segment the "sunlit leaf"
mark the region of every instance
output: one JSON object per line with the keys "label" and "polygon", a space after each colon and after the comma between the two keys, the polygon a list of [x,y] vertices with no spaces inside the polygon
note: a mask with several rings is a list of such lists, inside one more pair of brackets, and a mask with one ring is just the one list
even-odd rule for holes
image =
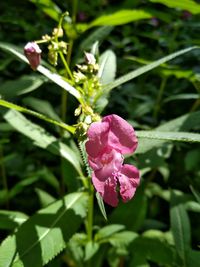
{"label": "sunlit leaf", "polygon": [[0,246],[0,267],[16,267],[21,266],[26,267],[30,267],[30,262],[32,266],[42,266],[46,264],[64,249],[71,236],[76,232],[86,214],[87,208],[87,195],[84,193],[73,193],[43,209],[38,212],[25,222],[13,236],[7,238]]}
{"label": "sunlit leaf", "polygon": [[84,260],[87,261],[91,258],[92,258],[94,254],[98,251],[99,247],[99,244],[95,242],[90,241],[86,244],[85,249],[85,256]]}
{"label": "sunlit leaf", "polygon": [[[173,132],[184,131],[182,132],[188,131],[197,127],[199,127],[200,123],[200,111],[195,111],[197,112],[189,113],[169,121],[161,125],[154,129],[154,131],[162,132],[161,134],[164,132],[169,132],[169,131]],[[158,147],[162,148],[165,150],[167,149],[166,144],[167,146],[167,140],[151,139],[151,143],[149,138],[140,137],[139,145],[136,151],[136,153],[144,153],[151,149]]]}
{"label": "sunlit leaf", "polygon": [[101,84],[107,84],[113,81],[115,77],[116,73],[116,57],[113,51],[111,50],[106,50],[100,57],[99,64],[99,68],[98,75],[100,79]]}
{"label": "sunlit leaf", "polygon": [[13,110],[9,110],[4,116],[5,120],[10,124],[18,131],[32,140],[33,140],[35,145],[48,150],[53,153],[61,156],[71,163],[82,177],[82,173],[79,160],[74,151],[67,146],[52,135],[47,132],[40,126],[33,123],[18,112]]}
{"label": "sunlit leaf", "polygon": [[110,25],[120,25],[143,19],[148,19],[152,17],[153,16],[149,13],[145,11],[141,10],[137,9],[139,10],[121,10],[111,14],[101,16],[96,19],[90,23],[89,27],[97,26]]}
{"label": "sunlit leaf", "polygon": [[139,138],[143,138],[156,139],[170,141],[188,142],[192,142],[190,143],[196,142],[200,142],[200,134],[195,133],[183,132],[169,132],[151,131],[137,131],[136,134]]}
{"label": "sunlit leaf", "polygon": [[106,240],[115,233],[116,233],[120,231],[125,229],[124,225],[116,224],[113,224],[106,226],[100,229],[95,235],[95,237],[94,237],[97,242],[104,242],[102,241]]}
{"label": "sunlit leaf", "polygon": [[50,194],[43,190],[39,188],[36,188],[35,191],[39,199],[40,203],[40,204],[42,208],[48,206],[48,205],[53,203],[56,199],[50,195]]}
{"label": "sunlit leaf", "polygon": [[28,216],[25,214],[20,212],[14,211],[0,210],[0,229],[12,229],[16,228],[23,223],[28,219]]}
{"label": "sunlit leaf", "polygon": [[132,71],[117,79],[113,82],[105,86],[105,90],[109,91],[116,87],[145,73],[161,65],[166,62],[171,60],[179,56],[189,52],[195,49],[197,49],[200,47],[194,46],[192,47],[190,47],[171,54],[153,62],[145,66],[139,68],[133,71]]}
{"label": "sunlit leaf", "polygon": [[194,1],[190,0],[175,0],[177,1],[171,0],[148,0],[154,3],[160,3],[172,8],[179,8],[183,10],[186,10],[192,13],[193,14],[199,14],[200,12],[200,5]]}
{"label": "sunlit leaf", "polygon": [[33,3],[46,14],[53,19],[57,21],[58,21],[62,13],[61,9],[53,2],[55,1],[47,0],[28,0],[31,1]]}
{"label": "sunlit leaf", "polygon": [[54,119],[49,118],[42,114],[26,108],[20,106],[7,101],[3,100],[0,99],[0,106],[1,106],[12,109],[16,111],[23,112],[21,113],[26,113],[30,115],[34,116],[40,119],[48,122],[61,127],[66,130],[72,133],[74,133],[75,130],[73,126],[70,126],[62,122],[54,120]]}

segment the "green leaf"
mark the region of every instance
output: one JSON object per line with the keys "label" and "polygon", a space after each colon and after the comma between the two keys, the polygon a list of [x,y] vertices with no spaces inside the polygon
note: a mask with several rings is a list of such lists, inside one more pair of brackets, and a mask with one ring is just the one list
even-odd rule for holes
{"label": "green leaf", "polygon": [[113,234],[122,230],[125,228],[124,225],[116,224],[112,224],[107,226],[106,226],[100,229],[95,235],[94,240],[98,242],[101,242],[113,235]]}
{"label": "green leaf", "polygon": [[108,91],[109,91],[118,86],[141,75],[161,65],[166,62],[171,60],[179,56],[189,52],[195,49],[199,49],[199,47],[195,46],[191,47],[190,47],[171,54],[153,62],[145,66],[139,68],[133,71],[132,71],[125,75],[117,79],[113,82],[105,86],[105,90]]}
{"label": "green leaf", "polygon": [[[37,71],[38,71],[65,90],[71,94],[76,98],[82,103],[82,98],[78,90],[77,90],[73,87],[67,82],[61,76],[57,74],[52,72],[46,68],[40,65],[39,67],[38,65]],[[23,61],[27,63],[28,63],[28,61],[19,48],[13,45],[6,43],[0,42],[0,48],[14,55]]]}
{"label": "green leaf", "polygon": [[12,229],[12,230],[20,225],[25,222],[28,218],[29,217],[25,214],[20,212],[14,211],[12,211],[0,210],[0,229]]}
{"label": "green leaf", "polygon": [[[188,131],[197,127],[199,127],[200,123],[200,111],[196,111],[198,112],[189,113],[169,121],[158,127],[154,129],[154,131],[165,132],[172,131],[170,132],[184,131]],[[149,138],[142,138],[141,136],[139,143],[136,153],[141,154],[139,153],[144,153],[152,149],[159,147],[159,152],[163,152],[167,150],[169,145],[166,141],[157,139],[151,139],[151,142],[149,142]]]}
{"label": "green leaf", "polygon": [[157,139],[169,141],[190,142],[200,142],[200,134],[185,132],[169,132],[151,131],[136,131],[136,135],[140,138]]}
{"label": "green leaf", "polygon": [[84,260],[87,261],[93,257],[96,252],[97,252],[99,248],[99,244],[95,242],[90,241],[86,244],[85,251],[85,256]]}
{"label": "green leaf", "polygon": [[15,197],[23,191],[24,191],[25,187],[29,186],[38,181],[40,177],[35,175],[36,176],[32,175],[34,176],[27,177],[27,178],[22,180],[14,185],[9,191],[7,196],[7,194],[5,190],[1,190],[0,193],[0,204],[2,204],[6,202],[7,197],[10,199],[14,198]]}
{"label": "green leaf", "polygon": [[129,267],[142,266],[147,266],[144,264],[148,261],[151,261],[158,264],[158,266],[174,266],[175,257],[174,256],[174,252],[172,248],[169,243],[168,243],[166,238],[166,234],[160,231],[156,230],[151,230],[144,232],[144,234],[133,241],[133,242],[129,251],[131,250],[132,251],[132,255]]}
{"label": "green leaf", "polygon": [[191,250],[189,251],[188,252],[188,267],[197,267],[199,265],[200,259],[200,253],[199,251]]}
{"label": "green leaf", "polygon": [[4,100],[0,99],[0,106],[2,106],[8,108],[25,113],[29,114],[30,115],[34,116],[40,119],[48,122],[61,127],[66,130],[72,133],[74,133],[75,130],[73,126],[70,126],[62,122],[54,120],[54,119],[49,118],[42,114],[31,110],[20,106]]}
{"label": "green leaf", "polygon": [[122,248],[128,246],[132,241],[138,237],[138,234],[130,231],[124,231],[116,233],[115,233],[109,237],[108,242],[113,246],[117,248]]}
{"label": "green leaf", "polygon": [[99,208],[105,220],[107,220],[107,216],[103,200],[99,193],[97,191],[96,193],[96,197]]}
{"label": "green leaf", "polygon": [[107,84],[113,81],[115,77],[116,73],[116,56],[112,50],[106,50],[100,57],[99,64],[99,68],[98,75],[100,79],[101,84]]}
{"label": "green leaf", "polygon": [[14,128],[12,126],[5,122],[1,122],[3,123],[0,123],[0,131],[2,132],[6,131],[4,132],[10,132],[14,130]]}
{"label": "green leaf", "polygon": [[93,21],[89,24],[89,27],[99,26],[108,25],[112,25],[112,26],[116,25],[120,25],[143,19],[148,19],[152,17],[153,16],[149,13],[143,10],[121,10],[114,13],[108,15],[104,15],[99,17]]}
{"label": "green leaf", "polygon": [[56,199],[50,195],[50,194],[43,190],[39,188],[36,188],[35,190],[40,202],[41,207],[45,207],[54,202]]}
{"label": "green leaf", "polygon": [[36,172],[36,175],[40,177],[47,183],[54,188],[58,192],[60,188],[59,186],[59,182],[57,177],[55,177],[55,176],[48,168],[44,166],[41,170],[41,167],[40,170]]}
{"label": "green leaf", "polygon": [[0,267],[17,267],[21,266],[26,267],[30,267],[30,262],[32,266],[42,266],[46,264],[64,249],[71,236],[77,231],[83,219],[86,215],[87,205],[87,195],[84,193],[73,193],[54,203],[46,208],[41,210],[24,223],[14,235],[6,239],[2,244],[0,248]]}
{"label": "green leaf", "polygon": [[184,160],[185,165],[185,169],[188,171],[197,171],[199,170],[200,160],[200,152],[199,148],[195,148],[197,149],[193,149],[187,152],[187,153]]}
{"label": "green leaf", "polygon": [[8,193],[9,199],[11,199],[15,197],[20,193],[25,190],[25,187],[29,186],[38,181],[39,179],[39,177],[37,176],[31,176],[27,178],[22,180],[13,186],[12,189],[9,190],[9,195]]}
{"label": "green leaf", "polygon": [[178,8],[189,11],[190,12],[193,14],[199,14],[200,12],[200,5],[195,2],[196,1],[188,0],[175,0],[177,1],[171,0],[148,0],[151,2],[156,3],[160,3],[165,5],[171,8]]}
{"label": "green leaf", "polygon": [[7,81],[1,84],[0,91],[0,95],[5,98],[9,97],[13,97],[13,96],[25,94],[37,89],[39,87],[43,84],[45,80],[43,76],[39,75],[24,75],[19,78],[19,79]]}
{"label": "green leaf", "polygon": [[173,95],[166,98],[165,98],[163,102],[165,103],[176,100],[182,100],[195,99],[199,99],[199,94],[176,94],[178,95]]}
{"label": "green leaf", "polygon": [[199,192],[195,190],[193,186],[190,186],[190,188],[193,194],[199,203],[200,205],[200,193]]}
{"label": "green leaf", "polygon": [[183,262],[183,266],[185,267],[189,266],[187,264],[187,253],[190,248],[191,244],[191,232],[189,218],[183,204],[181,203],[175,193],[172,190],[171,195],[171,202],[170,215],[171,227],[174,238],[176,248],[179,255]]}
{"label": "green leaf", "polygon": [[31,97],[27,97],[23,99],[23,103],[24,103],[39,112],[43,114],[44,114],[50,118],[54,120],[61,121],[60,117],[59,117],[52,106],[48,101],[39,99],[40,98]]}
{"label": "green leaf", "polygon": [[72,149],[71,149],[63,143],[58,141],[53,135],[51,135],[47,132],[41,127],[33,123],[27,119],[21,114],[18,112],[13,110],[9,110],[4,116],[5,120],[15,128],[15,129],[29,138],[34,141],[34,144],[44,149],[46,149],[55,154],[61,156],[71,163],[77,171],[81,177],[83,175],[81,170],[80,163],[78,158]]}
{"label": "green leaf", "polygon": [[[103,40],[103,39],[109,35],[114,28],[113,26],[103,26],[96,29],[89,35],[83,40],[82,41],[80,45],[80,49],[78,50],[85,51],[87,49],[89,49],[94,43],[98,41],[98,42]],[[77,51],[78,53],[80,52],[78,51]]]}
{"label": "green leaf", "polygon": [[[184,78],[192,82],[193,81],[196,79],[195,72],[191,70],[176,69],[172,68],[173,69],[164,69],[166,68],[159,70],[161,74],[168,77],[169,76],[174,76],[178,79],[182,79]],[[169,68],[170,68],[170,66],[166,66]]]}
{"label": "green leaf", "polygon": [[150,265],[144,257],[139,255],[134,255],[134,258],[133,256],[130,262],[129,261],[128,267],[150,267]]}
{"label": "green leaf", "polygon": [[76,263],[76,266],[84,267],[86,265],[82,262],[84,262],[84,251],[83,244],[86,244],[88,239],[86,234],[84,233],[75,233],[72,237],[67,244],[66,250],[67,254],[68,257],[72,258],[75,263]]}
{"label": "green leaf", "polygon": [[28,0],[31,1],[33,3],[46,14],[50,17],[56,21],[58,21],[62,13],[61,9],[52,1],[50,0]]}

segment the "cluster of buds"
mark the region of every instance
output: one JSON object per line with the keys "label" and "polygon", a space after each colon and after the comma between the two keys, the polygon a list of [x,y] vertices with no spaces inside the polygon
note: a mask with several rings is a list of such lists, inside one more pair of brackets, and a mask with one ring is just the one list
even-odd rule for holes
{"label": "cluster of buds", "polygon": [[58,42],[52,41],[51,40],[51,44],[48,47],[49,52],[48,53],[48,59],[51,64],[55,66],[57,65],[58,57],[58,52],[62,52],[63,54],[67,54],[67,43],[63,41]]}
{"label": "cluster of buds", "polygon": [[51,36],[46,34],[42,36],[42,40],[40,40],[36,42],[28,42],[24,48],[24,53],[28,60],[32,69],[36,70],[40,63],[41,59],[41,52],[42,52],[39,46],[38,47],[38,43],[49,43],[48,48],[49,52],[48,53],[48,59],[51,64],[55,66],[57,65],[58,57],[58,53],[61,52],[64,54],[67,54],[67,43],[63,41],[60,41],[57,39],[63,37],[63,29],[60,27],[53,29],[52,34]]}
{"label": "cluster of buds", "polygon": [[96,62],[96,60],[93,54],[91,53],[85,52],[85,63],[87,64],[82,65],[78,65],[78,68],[83,72],[88,74],[95,75],[97,74],[99,69],[99,65]]}
{"label": "cluster of buds", "polygon": [[79,65],[81,64],[77,64],[78,71],[75,71],[73,74],[75,82],[75,83],[80,84],[81,84],[90,77],[95,77],[97,74],[99,69],[99,65],[96,62],[96,60],[93,54],[85,52],[85,64]]}
{"label": "cluster of buds", "polygon": [[101,86],[99,80],[98,74],[99,66],[93,54],[85,52],[85,60],[84,64],[78,64],[77,67],[77,71],[74,71],[73,73],[74,81],[76,85],[81,87],[82,91],[83,91],[86,98],[91,99],[92,99],[99,90]]}
{"label": "cluster of buds", "polygon": [[80,122],[76,125],[76,129],[75,134],[77,138],[79,141],[83,141],[87,138],[86,134],[89,127],[92,122],[96,122],[101,120],[101,117],[96,113],[94,113],[94,112],[90,106],[86,105],[79,105],[77,109],[75,111],[75,116],[79,116],[79,120],[82,122]]}
{"label": "cluster of buds", "polygon": [[64,54],[67,54],[67,43],[63,41],[58,41],[58,38],[62,38],[63,36],[63,29],[60,27],[56,28],[54,28],[52,32],[52,36],[47,35],[42,36],[42,40],[47,42],[49,43],[48,48],[48,59],[51,64],[55,66],[57,65],[58,57],[58,53],[61,52]]}

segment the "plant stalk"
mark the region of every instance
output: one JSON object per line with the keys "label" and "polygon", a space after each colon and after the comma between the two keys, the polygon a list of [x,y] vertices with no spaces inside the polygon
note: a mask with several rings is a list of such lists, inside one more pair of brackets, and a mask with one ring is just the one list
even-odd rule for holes
{"label": "plant stalk", "polygon": [[10,204],[9,203],[9,193],[7,179],[5,167],[3,160],[4,160],[3,149],[1,145],[0,148],[0,169],[2,180],[3,186],[5,190],[6,205],[6,209],[9,209]]}
{"label": "plant stalk", "polygon": [[166,86],[167,81],[167,77],[163,77],[161,82],[158,94],[156,101],[155,106],[153,113],[153,117],[156,121],[158,116],[158,115],[161,105],[162,98],[164,91],[164,90]]}
{"label": "plant stalk", "polygon": [[[70,68],[71,60],[73,45],[74,41],[71,39],[70,38],[69,42],[66,59],[65,58],[62,52],[59,52],[60,57],[65,67],[67,73],[67,77],[73,80],[73,76],[71,71]],[[67,114],[67,97],[68,95],[66,90],[62,90],[61,99],[61,118],[63,122],[66,122]],[[60,191],[61,195],[64,195],[65,191],[65,175],[64,173],[65,163],[63,158],[61,158],[61,174]],[[79,1],[75,0],[72,3],[72,23],[75,24],[76,22],[76,14],[77,10],[78,2]],[[60,28],[64,17],[64,16],[63,16],[60,21],[59,26]],[[65,131],[61,131],[61,137],[63,136],[64,132]]]}
{"label": "plant stalk", "polygon": [[93,237],[93,217],[94,201],[94,190],[92,184],[90,186],[89,201],[88,212],[87,227],[88,241],[92,241]]}

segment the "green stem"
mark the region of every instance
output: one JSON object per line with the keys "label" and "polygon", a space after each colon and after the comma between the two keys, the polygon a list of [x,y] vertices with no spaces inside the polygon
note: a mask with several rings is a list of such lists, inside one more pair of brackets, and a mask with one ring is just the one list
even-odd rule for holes
{"label": "green stem", "polygon": [[47,43],[49,41],[45,40],[35,40],[37,41],[33,41],[38,44],[44,43]]}
{"label": "green stem", "polygon": [[197,111],[197,109],[200,105],[200,99],[197,99],[193,104],[190,110],[190,112],[194,112],[196,109]]}
{"label": "green stem", "polygon": [[67,76],[72,80],[73,80],[73,76],[69,67],[69,63],[66,61],[64,56],[62,52],[60,50],[59,55],[65,68],[67,72]]}
{"label": "green stem", "polygon": [[66,120],[67,103],[67,91],[63,90],[62,92],[61,99],[61,117],[63,122],[67,121]]}
{"label": "green stem", "polygon": [[[74,42],[72,38],[71,40],[70,38],[67,52],[67,56],[66,61],[62,53],[60,53],[60,56],[63,63],[67,71],[69,77],[73,80],[73,76],[69,67],[71,62],[72,51]],[[67,93],[64,89],[62,92],[61,101],[61,117],[64,122],[66,119],[67,101]],[[72,23],[75,24],[76,22],[76,17],[78,2],[77,0],[73,0],[72,11]]]}
{"label": "green stem", "polygon": [[87,225],[87,229],[88,241],[92,241],[93,237],[93,217],[94,201],[94,190],[92,185],[91,183],[89,195],[88,212]]}
{"label": "green stem", "polygon": [[6,208],[9,209],[9,194],[7,180],[6,172],[5,167],[3,161],[4,160],[3,149],[1,145],[0,148],[0,164],[1,170],[0,168],[2,180],[4,189],[5,189],[6,195],[5,193],[6,201]]}
{"label": "green stem", "polygon": [[76,21],[76,17],[78,5],[78,0],[71,0],[73,1],[72,10],[72,19],[73,25]]}
{"label": "green stem", "polygon": [[[67,72],[67,76],[73,80],[73,76],[71,71],[70,68],[71,59],[73,44],[73,40],[69,40],[69,43],[67,56],[66,60],[62,52],[59,52],[59,55],[64,65]],[[68,95],[66,90],[62,90],[61,101],[61,118],[64,123],[66,121],[67,107],[67,97]],[[60,190],[61,194],[64,194],[65,190],[65,182],[64,184],[65,176],[64,171],[65,163],[61,157],[61,175]],[[74,1],[73,2],[73,7],[72,18],[72,22],[75,23],[76,14],[77,6],[77,0],[76,0]],[[62,27],[61,26],[64,16],[63,15],[59,23],[58,27]],[[63,130],[61,133],[61,136],[63,136]]]}
{"label": "green stem", "polygon": [[160,109],[162,97],[164,92],[165,86],[166,88],[167,77],[163,77],[161,83],[158,94],[155,105],[155,107],[153,112],[153,116],[156,121],[157,119],[158,113]]}

